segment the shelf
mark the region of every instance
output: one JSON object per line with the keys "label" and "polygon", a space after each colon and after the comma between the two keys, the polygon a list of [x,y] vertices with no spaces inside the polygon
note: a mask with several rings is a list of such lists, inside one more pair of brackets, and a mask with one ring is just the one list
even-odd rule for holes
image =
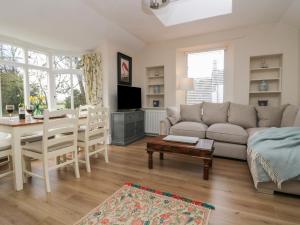
{"label": "shelf", "polygon": [[164,96],[164,93],[148,93],[147,96]]}
{"label": "shelf", "polygon": [[282,92],[280,91],[252,91],[248,93],[252,94],[279,94]]}
{"label": "shelf", "polygon": [[148,86],[164,86],[164,84],[148,84]]}
{"label": "shelf", "polygon": [[278,81],[281,79],[277,78],[268,78],[262,79],[263,78],[259,79],[251,79],[249,80],[254,82],[259,81],[271,81],[278,80]]}
{"label": "shelf", "polygon": [[270,67],[268,68],[253,68],[249,70],[252,71],[259,71],[274,70],[279,70],[282,68],[280,67]]}
{"label": "shelf", "polygon": [[162,78],[164,78],[164,76],[148,76],[149,79]]}

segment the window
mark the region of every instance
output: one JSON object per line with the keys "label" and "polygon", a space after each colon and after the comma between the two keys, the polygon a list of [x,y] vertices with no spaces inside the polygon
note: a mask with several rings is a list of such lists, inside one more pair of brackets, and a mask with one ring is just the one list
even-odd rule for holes
{"label": "window", "polygon": [[49,98],[48,78],[48,72],[40,70],[34,69],[29,69],[28,72],[29,83],[30,91],[30,96],[42,96],[45,100],[45,105],[42,106],[43,110],[44,109],[48,108]]}
{"label": "window", "polygon": [[23,82],[24,74],[24,69],[21,67],[17,67],[4,65],[0,65],[0,83],[1,81],[0,91],[1,97],[0,102],[2,115],[6,115],[7,113],[5,109],[6,105],[14,105],[15,107],[15,113],[18,112],[18,108],[20,103],[24,102],[24,86]]}
{"label": "window", "polygon": [[[9,44],[0,42],[0,114],[6,114],[5,107],[7,104],[11,104],[15,105],[15,113],[17,113],[20,104],[29,104],[30,96],[38,96],[46,100],[42,108],[49,108],[53,109],[58,108],[74,108],[86,104],[85,100],[84,83],[82,76],[82,71],[78,69],[78,65],[80,58],[76,56],[53,55],[46,50],[41,52],[34,49],[26,49],[20,46],[16,46]],[[50,68],[50,62],[52,63]]]}
{"label": "window", "polygon": [[73,108],[77,108],[81,105],[85,105],[86,104],[84,88],[84,83],[82,77],[82,75],[78,74],[57,74],[56,77],[55,81],[56,85],[56,103],[57,109]]}
{"label": "window", "polygon": [[0,42],[0,59],[7,61],[10,61],[20,63],[24,63],[25,61],[25,53],[23,49],[18,47],[6,44],[1,44]]}
{"label": "window", "polygon": [[199,103],[203,101],[219,103],[219,102],[223,102],[224,78],[224,50],[207,51],[207,52],[190,53],[187,55],[188,77],[194,79],[195,85],[195,90],[187,92],[186,99],[187,104],[194,104]]}

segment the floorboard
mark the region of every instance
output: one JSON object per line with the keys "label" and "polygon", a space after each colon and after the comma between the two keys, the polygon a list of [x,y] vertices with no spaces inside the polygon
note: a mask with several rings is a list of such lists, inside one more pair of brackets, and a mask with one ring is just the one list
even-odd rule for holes
{"label": "floorboard", "polygon": [[[87,174],[83,165],[80,170],[81,178],[77,180],[71,167],[51,172],[51,181],[52,193],[47,195],[45,191],[43,181],[35,178],[25,185],[24,191],[18,192],[13,191],[13,177],[7,177],[0,180],[0,225],[71,225],[103,201],[117,190],[126,182],[138,183],[156,189],[176,193],[185,197],[208,202],[215,205],[216,209],[211,213],[210,225],[233,225],[237,224],[258,225],[300,225],[300,198],[296,196],[279,194],[269,195],[257,193],[254,187],[246,162],[220,158],[215,158],[213,168],[210,172],[210,179],[206,181],[202,179],[202,161],[188,156],[172,155],[165,155],[165,160],[160,162],[158,154],[154,154],[154,170],[149,170],[147,166],[147,155],[145,151],[146,138],[126,147],[110,146],[110,163],[106,164],[103,157],[93,158],[91,162],[93,173]],[[40,162],[33,162],[33,170],[41,172]]]}

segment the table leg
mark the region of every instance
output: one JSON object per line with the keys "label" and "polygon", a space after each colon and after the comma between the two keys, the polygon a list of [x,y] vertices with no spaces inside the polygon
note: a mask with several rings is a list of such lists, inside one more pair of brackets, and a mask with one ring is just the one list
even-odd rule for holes
{"label": "table leg", "polygon": [[21,138],[19,132],[18,133],[17,129],[13,129],[12,134],[12,143],[13,159],[13,163],[15,182],[15,187],[16,191],[19,191],[23,189],[23,178],[22,173],[23,175],[22,167],[22,163],[21,146],[20,141],[21,143]]}
{"label": "table leg", "polygon": [[147,151],[148,155],[148,168],[151,169],[153,168],[153,152],[151,151]]}
{"label": "table leg", "polygon": [[203,178],[204,180],[208,180],[209,178],[209,174],[210,162],[211,160],[204,159],[204,167]]}
{"label": "table leg", "polygon": [[160,160],[164,160],[164,153],[160,153]]}

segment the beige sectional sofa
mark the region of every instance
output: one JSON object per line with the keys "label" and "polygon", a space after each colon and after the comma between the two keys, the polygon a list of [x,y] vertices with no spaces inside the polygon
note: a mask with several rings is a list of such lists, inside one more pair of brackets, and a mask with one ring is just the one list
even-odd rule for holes
{"label": "beige sectional sofa", "polygon": [[[278,107],[264,106],[258,107],[227,102],[223,103],[212,103],[204,102],[204,103],[193,105],[181,105],[179,111],[173,107],[167,108],[167,118],[161,121],[160,126],[160,135],[166,135],[171,134],[175,135],[190,136],[202,138],[206,138],[215,140],[215,150],[214,155],[219,156],[243,160],[248,160],[251,173],[256,172],[251,170],[251,164],[247,151],[247,143],[249,138],[257,132],[265,129],[269,127],[283,127],[300,126],[300,112],[299,107],[292,105],[285,105]],[[276,190],[276,185],[270,181],[256,186],[264,192],[271,192]],[[300,181],[295,181],[298,186],[296,186],[292,180],[293,186],[291,187],[282,186],[285,191],[289,193],[300,194]]]}

